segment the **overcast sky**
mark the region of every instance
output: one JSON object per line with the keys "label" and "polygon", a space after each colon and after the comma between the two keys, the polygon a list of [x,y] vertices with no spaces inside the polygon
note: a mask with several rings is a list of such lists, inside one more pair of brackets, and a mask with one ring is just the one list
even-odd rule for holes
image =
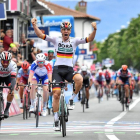
{"label": "overcast sky", "polygon": [[[97,26],[98,30],[97,31],[96,38],[94,38],[98,41],[102,41],[106,38],[107,38],[109,34],[119,31],[122,27],[123,28],[127,27],[131,18],[134,18],[138,16],[139,13],[140,15],[140,0],[86,0],[88,1],[87,6],[87,14],[95,16],[100,18],[101,20],[101,21]],[[75,6],[79,0],[49,0],[49,1],[62,6],[66,7],[70,7],[71,9],[75,9]]]}

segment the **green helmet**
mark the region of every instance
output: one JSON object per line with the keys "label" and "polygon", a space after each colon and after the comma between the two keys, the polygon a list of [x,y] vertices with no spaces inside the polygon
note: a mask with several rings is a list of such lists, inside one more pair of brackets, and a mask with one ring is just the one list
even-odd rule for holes
{"label": "green helmet", "polygon": [[48,53],[54,53],[54,51],[53,50],[49,50]]}

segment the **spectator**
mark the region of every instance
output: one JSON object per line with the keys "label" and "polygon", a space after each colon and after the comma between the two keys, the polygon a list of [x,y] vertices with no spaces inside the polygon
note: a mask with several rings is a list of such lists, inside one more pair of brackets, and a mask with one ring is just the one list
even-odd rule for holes
{"label": "spectator", "polygon": [[41,51],[38,47],[37,52],[37,54],[42,53],[42,49]]}
{"label": "spectator", "polygon": [[25,34],[23,33],[21,37],[21,42],[25,47],[27,40],[25,37]]}
{"label": "spectator", "polygon": [[3,49],[3,39],[5,35],[3,31],[3,29],[1,29],[0,32],[0,52],[4,51],[3,50],[2,47]]}
{"label": "spectator", "polygon": [[[11,30],[7,30],[6,32],[6,36],[5,34],[3,42],[3,47],[5,51],[9,51],[10,49],[14,47],[16,47],[14,43],[13,45],[12,32]],[[11,48],[10,48],[10,47],[11,47]]]}
{"label": "spectator", "polygon": [[27,61],[31,64],[35,59],[36,61],[35,52],[34,41],[35,40],[31,39],[26,40],[28,41],[28,57]]}
{"label": "spectator", "polygon": [[12,50],[9,52],[11,52],[13,57],[16,58],[19,56],[21,59],[21,55],[19,49],[20,44],[18,42],[14,42],[14,44],[17,46],[10,49]]}

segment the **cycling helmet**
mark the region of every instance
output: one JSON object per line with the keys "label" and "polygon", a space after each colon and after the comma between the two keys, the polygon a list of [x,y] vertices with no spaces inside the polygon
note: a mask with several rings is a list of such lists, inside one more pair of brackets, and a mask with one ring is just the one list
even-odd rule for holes
{"label": "cycling helmet", "polygon": [[46,53],[43,54],[47,57],[49,55]]}
{"label": "cycling helmet", "polygon": [[87,71],[87,67],[86,66],[82,66],[81,69],[83,71]]}
{"label": "cycling helmet", "polygon": [[54,51],[53,50],[49,50],[48,53],[54,53]]}
{"label": "cycling helmet", "polygon": [[0,56],[1,56],[1,60],[6,60],[10,61],[12,58],[12,54],[11,53],[7,51],[3,51]]}
{"label": "cycling helmet", "polygon": [[102,70],[98,70],[100,71],[98,72],[101,77],[102,74]]}
{"label": "cycling helmet", "polygon": [[122,70],[126,71],[128,67],[127,65],[122,65]]}
{"label": "cycling helmet", "polygon": [[28,69],[30,65],[27,61],[24,61],[21,66],[23,70],[24,69]]}
{"label": "cycling helmet", "polygon": [[61,29],[66,29],[64,28],[68,29],[71,29],[72,27],[71,23],[69,22],[62,22],[60,26]]}
{"label": "cycling helmet", "polygon": [[36,55],[36,60],[39,61],[45,61],[46,57],[43,53],[40,53]]}

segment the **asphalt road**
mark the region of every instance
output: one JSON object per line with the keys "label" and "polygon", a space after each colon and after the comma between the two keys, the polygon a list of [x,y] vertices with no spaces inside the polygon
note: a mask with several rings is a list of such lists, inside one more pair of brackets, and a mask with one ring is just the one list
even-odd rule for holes
{"label": "asphalt road", "polygon": [[0,140],[48,140],[64,139],[69,140],[140,140],[140,97],[135,96],[133,102],[130,106],[130,110],[122,112],[122,108],[121,104],[114,98],[110,98],[108,102],[104,96],[104,98],[100,104],[99,104],[97,99],[96,98],[90,99],[89,104],[90,109],[86,109],[84,113],[82,112],[82,108],[80,102],[76,103],[75,110],[71,111],[70,112],[69,121],[67,124],[67,136],[63,139],[61,132],[55,132],[53,129],[53,122],[54,120],[52,115],[48,115],[45,117],[40,116],[39,125],[38,129],[35,126],[35,118],[33,114],[32,115],[28,120],[23,120],[22,115],[22,114],[17,116],[11,117],[7,119],[2,122],[2,127],[0,131]]}

